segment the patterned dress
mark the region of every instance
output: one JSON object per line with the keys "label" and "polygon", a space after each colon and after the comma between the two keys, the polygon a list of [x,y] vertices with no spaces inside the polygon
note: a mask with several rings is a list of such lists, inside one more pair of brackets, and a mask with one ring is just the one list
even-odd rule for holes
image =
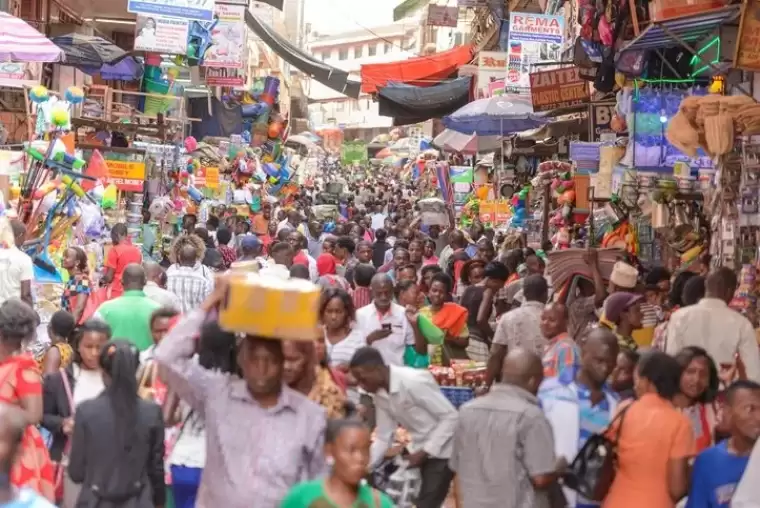
{"label": "patterned dress", "polygon": [[91,282],[89,276],[84,273],[79,273],[69,278],[64,287],[61,299],[61,309],[68,312],[73,313],[76,308],[77,299],[79,294],[89,295],[91,292]]}
{"label": "patterned dress", "polygon": [[[54,485],[54,469],[49,456],[47,448],[37,427],[31,425],[26,427],[23,435],[19,452],[11,472],[11,484],[16,487],[27,487],[34,490],[52,502],[55,498]],[[42,397],[42,386],[40,372],[34,359],[28,355],[14,355],[0,362],[0,401],[4,403],[21,406],[21,401],[28,397]]]}
{"label": "patterned dress", "polygon": [[329,419],[344,417],[344,404],[346,400],[346,396],[335,381],[328,368],[318,366],[316,378],[313,386],[308,396],[309,399],[325,408],[327,415]]}

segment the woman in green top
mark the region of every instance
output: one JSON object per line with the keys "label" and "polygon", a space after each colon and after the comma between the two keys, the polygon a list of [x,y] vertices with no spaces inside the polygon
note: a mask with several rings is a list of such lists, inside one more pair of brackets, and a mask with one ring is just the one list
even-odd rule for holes
{"label": "woman in green top", "polygon": [[[362,420],[352,416],[348,416],[344,419],[328,421],[325,439],[325,455],[332,464],[332,470],[327,478],[300,483],[292,488],[281,504],[281,508],[393,508],[393,502],[388,496],[373,489],[363,481],[368,471],[371,439],[370,430]],[[346,415],[351,413],[350,408],[346,408]]]}

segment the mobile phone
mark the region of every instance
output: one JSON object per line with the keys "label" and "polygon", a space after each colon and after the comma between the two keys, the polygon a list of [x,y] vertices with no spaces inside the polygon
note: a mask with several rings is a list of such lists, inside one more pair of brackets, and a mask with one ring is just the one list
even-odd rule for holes
{"label": "mobile phone", "polygon": [[390,323],[384,323],[386,324],[382,324],[382,329],[384,330],[391,331],[392,328]]}

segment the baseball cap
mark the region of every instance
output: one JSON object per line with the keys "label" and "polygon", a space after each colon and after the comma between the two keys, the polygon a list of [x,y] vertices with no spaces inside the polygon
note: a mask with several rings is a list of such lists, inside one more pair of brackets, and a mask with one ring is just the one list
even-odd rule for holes
{"label": "baseball cap", "polygon": [[609,296],[604,303],[604,317],[609,321],[616,324],[619,320],[622,313],[628,309],[633,305],[644,299],[643,295],[626,292],[616,292]]}
{"label": "baseball cap", "polygon": [[254,249],[260,247],[261,243],[256,235],[245,235],[241,241],[241,248],[248,249]]}

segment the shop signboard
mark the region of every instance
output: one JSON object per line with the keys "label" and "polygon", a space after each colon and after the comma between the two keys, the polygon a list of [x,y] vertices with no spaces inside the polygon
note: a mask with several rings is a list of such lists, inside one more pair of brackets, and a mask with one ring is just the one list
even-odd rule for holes
{"label": "shop signboard", "polygon": [[506,80],[506,92],[513,93],[530,94],[530,74],[534,64],[546,62],[561,62],[561,53],[564,41],[565,27],[565,19],[561,16],[514,12],[510,14]]}
{"label": "shop signboard", "polygon": [[344,141],[341,148],[341,159],[344,164],[360,163],[364,163],[368,161],[368,155],[367,146],[364,141]]}
{"label": "shop signboard", "polygon": [[504,200],[487,200],[481,202],[479,206],[479,218],[482,223],[489,223],[495,225],[503,225],[507,223],[511,215],[509,203]]}
{"label": "shop signboard", "polygon": [[581,78],[576,67],[568,67],[552,70],[530,73],[530,85],[533,108],[534,112],[542,112],[560,108],[572,106],[588,102],[590,96],[589,83]]}
{"label": "shop signboard", "polygon": [[214,8],[215,4],[214,0],[128,0],[127,5],[128,12],[138,14],[142,14],[150,16],[165,16],[192,20],[212,22],[214,18]]}
{"label": "shop signboard", "polygon": [[244,86],[246,82],[246,78],[243,69],[239,69],[219,67],[205,67],[201,66],[201,76],[203,81],[209,86],[220,86],[235,87]]}
{"label": "shop signboard", "polygon": [[244,56],[244,50],[246,43],[245,7],[240,5],[216,4],[216,14],[219,20],[212,32],[212,45],[204,55],[203,66],[216,68],[241,69],[245,67]]}
{"label": "shop signboard", "polygon": [[428,7],[427,26],[435,26],[456,28],[458,21],[458,7],[454,6],[450,7],[443,5],[438,5],[430,4]]}
{"label": "shop signboard", "polygon": [[189,21],[185,19],[155,16],[138,15],[136,20],[134,50],[155,53],[186,54],[188,37]]}
{"label": "shop signboard", "polygon": [[504,90],[507,65],[507,52],[485,51],[481,51],[478,55],[478,67],[476,95],[477,99],[491,97],[498,94]]}
{"label": "shop signboard", "polygon": [[616,102],[606,102],[604,103],[589,104],[589,141],[596,142],[601,141],[606,135],[615,134],[611,127],[611,121],[615,113]]}
{"label": "shop signboard", "polygon": [[40,83],[42,64],[34,62],[27,63],[21,62],[2,62],[0,65],[0,86],[11,87],[15,88],[30,87],[36,86]]}
{"label": "shop signboard", "polygon": [[146,174],[146,167],[144,162],[112,160],[106,158],[107,174],[106,180],[108,184],[113,184],[120,190],[126,192],[142,192]]}
{"label": "shop signboard", "polygon": [[738,32],[733,67],[748,71],[760,71],[760,0],[748,0],[744,5]]}

